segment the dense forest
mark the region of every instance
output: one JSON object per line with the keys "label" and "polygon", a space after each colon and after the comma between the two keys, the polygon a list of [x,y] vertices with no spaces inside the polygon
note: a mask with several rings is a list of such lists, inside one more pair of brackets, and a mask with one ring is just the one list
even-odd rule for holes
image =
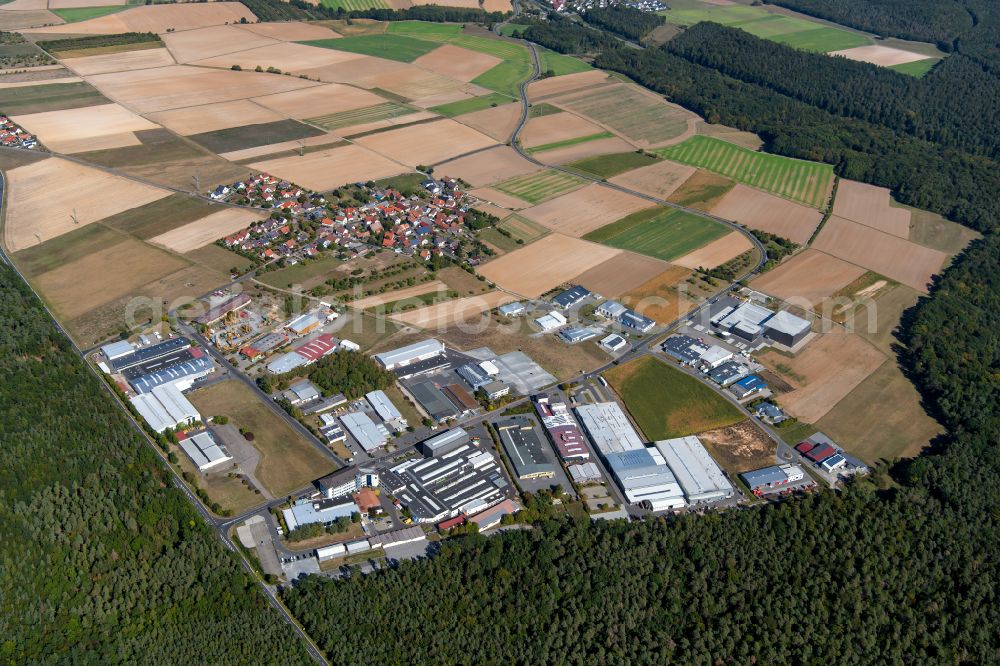
{"label": "dense forest", "polygon": [[627,39],[638,42],[643,39],[656,28],[665,24],[665,17],[623,5],[612,5],[608,7],[592,7],[580,15],[586,22],[609,31]]}
{"label": "dense forest", "polygon": [[0,441],[4,446],[0,472],[0,664],[75,663],[109,664],[310,663],[295,635],[271,608],[234,556],[222,546],[173,483],[167,471],[57,329],[33,295],[7,265],[0,263],[0,306],[5,314],[0,332],[0,371],[5,379],[0,399]]}
{"label": "dense forest", "polygon": [[398,10],[373,8],[349,11],[339,4],[336,8],[300,0],[240,0],[244,5],[263,21],[277,21],[363,18],[384,21],[418,20],[432,22],[479,23],[488,24],[503,20],[505,14],[501,12],[487,12],[479,8],[448,7],[433,5],[422,5]]}
{"label": "dense forest", "polygon": [[264,376],[257,380],[264,392],[271,393],[275,387],[286,387],[292,379],[305,375],[328,396],[339,392],[349,399],[360,398],[370,391],[388,388],[395,380],[395,374],[385,370],[368,355],[348,350],[341,350],[324,357],[303,369],[297,369],[273,378]]}

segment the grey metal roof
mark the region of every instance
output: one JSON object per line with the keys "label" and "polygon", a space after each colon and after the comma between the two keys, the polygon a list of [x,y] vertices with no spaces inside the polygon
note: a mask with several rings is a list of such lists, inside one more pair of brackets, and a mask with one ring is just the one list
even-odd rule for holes
{"label": "grey metal roof", "polygon": [[744,472],[740,474],[745,483],[753,490],[775,483],[782,483],[787,480],[787,475],[779,466],[770,466],[763,468]]}
{"label": "grey metal roof", "polygon": [[138,393],[146,393],[158,386],[176,381],[192,375],[206,374],[214,369],[213,363],[205,354],[180,364],[174,365],[154,373],[130,380],[130,383]]}
{"label": "grey metal roof", "polygon": [[375,358],[387,368],[407,363],[419,358],[427,357],[444,352],[444,345],[439,341],[435,339],[429,339],[424,341],[419,342],[393,350],[375,355]]}

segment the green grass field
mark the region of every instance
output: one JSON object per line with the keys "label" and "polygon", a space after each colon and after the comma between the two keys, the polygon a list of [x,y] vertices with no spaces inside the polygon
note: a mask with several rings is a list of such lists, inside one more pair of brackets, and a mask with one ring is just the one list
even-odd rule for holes
{"label": "green grass field", "polygon": [[437,43],[399,34],[377,34],[331,39],[313,40],[302,42],[308,45],[379,57],[408,63],[438,47]]}
{"label": "green grass field", "polygon": [[594,119],[634,141],[657,144],[679,136],[687,129],[687,121],[691,114],[681,109],[669,106],[663,100],[644,93],[629,85],[620,85],[599,88],[587,95],[560,102],[566,108]]}
{"label": "green grass field", "polygon": [[533,154],[576,145],[596,140],[607,138],[611,138],[615,136],[612,132],[605,131],[598,133],[564,140],[534,147],[527,149],[528,153]]}
{"label": "green grass field", "polygon": [[421,21],[398,21],[388,23],[386,32],[392,34],[404,34],[434,39],[449,39],[460,34],[463,26],[459,24],[438,23]]}
{"label": "green grass field", "polygon": [[382,0],[320,0],[320,5],[335,10],[342,7],[345,11],[365,10],[370,9],[390,9],[389,5]]}
{"label": "green grass field", "polygon": [[603,374],[606,379],[624,401],[627,409],[648,440],[654,441],[690,435],[735,424],[745,417],[737,408],[703,383],[658,359],[650,356],[645,356],[633,361],[616,367]]}
{"label": "green grass field", "polygon": [[324,128],[328,130],[332,130],[399,117],[415,113],[415,109],[395,102],[386,102],[377,105],[335,113],[308,119],[307,122]]}
{"label": "green grass field", "polygon": [[527,25],[523,24],[510,23],[510,24],[503,25],[500,29],[500,33],[502,36],[509,37],[515,32],[521,31],[528,27]]}
{"label": "green grass field", "polygon": [[729,233],[729,229],[712,220],[673,208],[652,208],[640,211],[585,235],[584,239],[668,261],[678,258]]}
{"label": "green grass field", "polygon": [[77,22],[118,12],[128,8],[125,4],[118,6],[103,6],[57,9],[51,9],[50,11],[58,16],[68,23]]}
{"label": "green grass field", "polygon": [[516,177],[498,184],[494,187],[501,191],[533,204],[537,204],[556,197],[581,187],[585,183],[583,179],[553,170],[543,171]]}
{"label": "green grass field", "polygon": [[267,272],[260,275],[258,280],[267,285],[281,289],[287,289],[295,285],[302,285],[306,288],[311,288],[317,278],[324,278],[332,271],[343,263],[334,257],[327,256],[304,263],[300,263],[273,271]]}
{"label": "green grass field", "polygon": [[593,69],[590,65],[576,58],[560,54],[545,48],[539,47],[538,48],[542,73],[551,71],[553,76],[559,76],[586,71]]}
{"label": "green grass field", "polygon": [[892,66],[888,68],[897,72],[919,78],[924,76],[940,62],[941,58],[930,58],[926,59]]}
{"label": "green grass field", "polygon": [[699,3],[683,3],[691,8],[674,8],[660,13],[666,17],[668,22],[676,25],[687,26],[703,21],[709,21],[741,29],[758,37],[781,43],[804,50],[816,52],[828,52],[873,44],[872,40],[864,35],[801,18],[773,13],[759,8],[742,5],[715,6]]}
{"label": "green grass field", "polygon": [[485,109],[509,103],[515,100],[503,93],[495,92],[486,95],[429,108],[429,110],[448,117],[452,117]]}
{"label": "green grass field", "polygon": [[610,178],[619,174],[656,163],[658,159],[647,154],[638,152],[623,153],[603,155],[586,158],[565,164],[566,167],[602,178]]}
{"label": "green grass field", "polygon": [[825,205],[834,177],[832,165],[792,159],[776,155],[752,151],[722,140],[698,135],[673,146],[655,151],[659,155],[676,162],[704,168],[737,181],[820,209]]}

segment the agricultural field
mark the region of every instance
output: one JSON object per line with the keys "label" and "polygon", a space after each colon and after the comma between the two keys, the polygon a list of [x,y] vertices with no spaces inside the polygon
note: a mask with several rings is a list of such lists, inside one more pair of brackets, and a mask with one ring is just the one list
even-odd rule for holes
{"label": "agricultural field", "polygon": [[536,146],[528,149],[528,153],[534,154],[562,149],[603,139],[615,138],[613,134],[607,131],[602,131],[594,134],[553,142]]}
{"label": "agricultural field", "polygon": [[915,243],[938,250],[950,255],[958,253],[974,240],[981,237],[977,232],[949,220],[935,213],[894,203],[891,204],[909,211],[911,218],[909,240]]}
{"label": "agricultural field", "polygon": [[564,173],[552,170],[546,170],[512,178],[496,185],[496,189],[532,204],[537,204],[567,193],[579,188],[585,184],[584,180]]}
{"label": "agricultural field", "polygon": [[816,208],[824,207],[832,186],[834,175],[831,165],[803,161],[749,150],[719,139],[698,135],[674,146],[655,151],[662,156],[674,161],[705,169],[740,182]]}
{"label": "agricultural field", "polygon": [[282,289],[289,289],[297,285],[301,285],[303,289],[310,289],[328,278],[332,272],[344,263],[334,257],[328,256],[307,262],[301,262],[294,265],[263,273],[255,279],[263,284]]}
{"label": "agricultural field", "polygon": [[77,22],[116,13],[128,7],[121,5],[119,6],[72,7],[74,8],[50,9],[51,12],[68,23]]}
{"label": "agricultural field", "polygon": [[520,240],[527,244],[532,242],[550,233],[549,229],[527,219],[519,215],[511,215],[498,226],[512,235],[515,240]]}
{"label": "agricultural field", "polygon": [[712,214],[722,218],[738,222],[743,225],[788,239],[800,245],[806,244],[821,221],[823,216],[821,211],[761,191],[738,183],[711,210]]}
{"label": "agricultural field", "polygon": [[828,52],[873,44],[871,38],[857,32],[810,20],[805,17],[792,16],[769,12],[762,8],[730,3],[716,3],[683,1],[679,3],[671,3],[671,9],[660,13],[666,17],[668,22],[680,26],[688,26],[705,20],[741,29],[758,37],[786,44],[795,48],[817,52]]}
{"label": "agricultural field", "polygon": [[802,307],[814,308],[866,273],[865,269],[819,251],[809,248],[755,279],[752,284],[753,288],[774,296]]}
{"label": "agricultural field", "polygon": [[204,218],[216,211],[225,209],[210,204],[201,199],[176,193],[146,204],[126,210],[100,220],[99,225],[111,228],[142,239],[148,239]]}
{"label": "agricultural field", "polygon": [[649,257],[628,252],[623,252],[575,277],[573,281],[604,297],[616,297],[648,281],[671,271],[671,266],[665,262]]}
{"label": "agricultural field", "polygon": [[552,289],[568,282],[577,276],[619,254],[619,250],[558,234],[552,233],[522,248],[509,253],[478,267],[477,272],[502,289],[534,299]]}
{"label": "agricultural field", "polygon": [[323,135],[323,131],[291,119],[258,124],[249,124],[190,135],[190,139],[214,153],[227,153],[265,145]]}
{"label": "agricultural field", "polygon": [[54,83],[12,88],[0,89],[0,108],[5,114],[13,116],[74,109],[110,103],[99,91],[86,82],[73,82],[71,83]]}
{"label": "agricultural field", "polygon": [[147,42],[150,48],[70,58],[61,58],[62,62],[80,76],[88,76],[99,74],[167,66],[175,63],[167,48],[160,48],[161,44],[154,42]]}
{"label": "agricultural field", "polygon": [[616,367],[604,373],[605,378],[623,400],[628,411],[647,439],[653,441],[686,436],[735,424],[743,420],[744,416],[740,410],[702,382],[652,356],[645,356]]}
{"label": "agricultural field", "polygon": [[[913,64],[918,70],[925,67],[928,69],[941,59],[934,57],[929,58],[922,54],[882,45],[870,45],[829,52],[830,55],[843,57],[848,59],[891,68]],[[904,68],[903,73],[908,73]]]}
{"label": "agricultural field", "polygon": [[511,102],[497,106],[456,116],[455,120],[475,129],[499,142],[508,143],[519,122],[521,110],[520,104]]}
{"label": "agricultural field", "polygon": [[227,416],[233,425],[254,433],[252,445],[262,454],[254,476],[275,496],[287,495],[307,485],[316,479],[335,470],[334,464],[269,408],[261,403],[260,398],[241,382],[232,380],[212,385],[186,394],[189,399],[202,414]]}
{"label": "agricultural field", "polygon": [[651,202],[619,190],[592,183],[582,188],[522,211],[521,215],[550,229],[571,236],[580,237],[641,210],[652,206]]}
{"label": "agricultural field", "polygon": [[307,45],[372,56],[409,63],[437,48],[437,44],[399,34],[382,34],[380,35],[364,35],[332,39],[312,40],[303,42]]}
{"label": "agricultural field", "polygon": [[761,150],[763,142],[759,136],[751,132],[740,130],[723,125],[709,123],[700,119],[695,122],[697,134],[718,138],[755,151]]}
{"label": "agricultural field", "polygon": [[199,220],[192,222],[150,238],[149,242],[181,254],[192,251],[239,231],[262,219],[264,215],[256,211],[236,208],[224,208]]}
{"label": "agricultural field", "polygon": [[562,112],[529,119],[519,137],[521,144],[526,148],[530,149],[548,144],[557,148],[559,142],[578,138],[586,140],[604,132],[603,128],[580,117],[570,113]]}
{"label": "agricultural field", "polygon": [[133,146],[141,144],[137,133],[149,130],[160,130],[159,126],[139,116],[116,104],[101,104],[77,109],[48,111],[23,115],[13,115],[11,119],[37,136],[42,144],[55,152],[68,153]]}
{"label": "agricultural field", "polygon": [[927,59],[890,66],[889,68],[897,72],[918,78],[921,78],[931,71],[942,59],[936,58],[929,58]]}
{"label": "agricultural field", "polygon": [[386,32],[390,34],[404,34],[423,38],[447,40],[458,35],[462,32],[462,26],[458,24],[438,23],[419,21],[398,21],[386,23]]}
{"label": "agricultural field", "polygon": [[[692,173],[680,183],[668,186],[674,187],[674,191],[666,197],[668,201],[707,212],[723,198],[737,184],[731,180],[705,170],[676,165],[685,168],[692,169]],[[666,161],[662,164],[675,164]],[[619,183],[624,179],[620,176]]]}
{"label": "agricultural field", "polygon": [[585,239],[668,261],[679,258],[728,234],[730,230],[717,222],[678,209],[658,207],[643,210],[586,234]]}
{"label": "agricultural field", "polygon": [[320,116],[307,119],[308,123],[322,127],[328,130],[332,130],[396,118],[415,113],[416,109],[394,102],[384,102],[377,105]]}
{"label": "agricultural field", "polygon": [[[590,118],[615,131],[638,146],[645,147],[657,145],[676,138],[688,131],[690,122],[692,129],[695,116],[682,108],[669,104],[654,94],[643,91],[634,85],[622,83],[616,85],[600,87],[594,90],[570,94],[549,100],[553,104]],[[622,114],[622,108],[629,110]]]}
{"label": "agricultural field", "polygon": [[696,307],[698,298],[705,295],[700,288],[687,282],[692,271],[683,267],[670,265],[663,272],[621,295],[619,299],[624,305],[661,324],[668,324]]}
{"label": "agricultural field", "polygon": [[453,117],[469,113],[475,112],[510,103],[513,100],[505,94],[494,92],[487,95],[462,100],[430,108],[429,110],[447,117]]}
{"label": "agricultural field", "polygon": [[661,161],[656,158],[641,152],[628,152],[622,153],[596,156],[582,159],[564,164],[569,168],[604,179],[609,179],[620,174],[656,164]]}
{"label": "agricultural field", "polygon": [[[641,166],[608,178],[610,182],[654,197],[666,199],[682,186],[697,171],[692,167],[664,160],[658,160],[646,166]],[[583,162],[587,164],[601,164],[599,157],[567,164],[568,167]],[[611,155],[612,159],[611,165],[615,164],[615,159]]]}
{"label": "agricultural field", "polygon": [[250,164],[253,169],[274,174],[305,187],[318,191],[326,191],[350,182],[374,180],[409,172],[408,168],[359,145],[346,145],[307,153],[303,155],[294,154],[290,156],[264,160]]}
{"label": "agricultural field", "polygon": [[[692,269],[711,269],[722,265],[752,250],[756,254],[754,247],[744,235],[737,231],[733,231],[695,250],[676,259],[672,263]],[[756,256],[751,259],[754,263],[760,259]]]}
{"label": "agricultural field", "polygon": [[383,0],[320,0],[319,4],[330,9],[337,9],[342,8],[346,11],[358,11],[370,9],[386,9],[391,8],[389,4]]}
{"label": "agricultural field", "polygon": [[446,43],[413,61],[414,65],[418,66],[463,82],[470,82],[504,61],[500,57],[467,49],[451,44]]}
{"label": "agricultural field", "polygon": [[491,291],[483,294],[454,299],[393,315],[393,319],[399,322],[427,330],[441,331],[455,326],[474,325],[481,321],[483,313],[506,303],[516,300],[516,296],[500,291]]}
{"label": "agricultural field", "polygon": [[543,73],[551,73],[552,78],[577,73],[591,71],[592,67],[587,63],[581,60],[566,55],[560,54],[542,47],[537,47],[541,68]]}
{"label": "agricultural field", "polygon": [[556,96],[586,88],[591,89],[603,85],[615,85],[617,81],[604,71],[591,69],[583,72],[556,77],[550,77],[534,81],[528,85],[528,96],[533,105],[537,105],[540,101],[550,99]]}
{"label": "agricultural field", "polygon": [[356,143],[402,164],[413,166],[424,164],[434,165],[460,155],[489,147],[496,144],[494,140],[473,129],[449,119],[444,119],[368,135],[354,139]]}
{"label": "agricultural field", "polygon": [[130,7],[123,11],[71,23],[34,29],[31,33],[57,36],[64,35],[113,35],[130,32],[165,33],[172,30],[178,32],[216,25],[233,24],[243,20],[255,22],[257,17],[246,7],[239,2],[213,2],[211,3],[158,4]]}

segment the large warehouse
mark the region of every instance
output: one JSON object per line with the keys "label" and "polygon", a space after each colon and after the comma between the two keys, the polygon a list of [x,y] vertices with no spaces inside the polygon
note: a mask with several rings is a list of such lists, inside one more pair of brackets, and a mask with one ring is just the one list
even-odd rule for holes
{"label": "large warehouse", "polygon": [[655,442],[655,446],[660,452],[677,479],[689,504],[696,504],[722,500],[733,496],[734,490],[732,485],[696,436],[678,438]]}
{"label": "large warehouse", "polygon": [[[215,366],[209,357],[200,349],[191,348],[183,351],[177,356],[155,360],[147,364],[133,366],[123,373],[126,378],[137,393],[148,393],[158,386],[173,384],[180,390],[188,390],[196,380],[215,371]],[[158,369],[152,370],[154,366]]]}
{"label": "large warehouse", "polygon": [[793,346],[806,337],[810,330],[810,322],[785,311],[776,313],[768,308],[749,302],[741,302],[724,310],[711,319],[711,324],[724,334],[731,334],[750,342],[754,342],[762,336],[786,346]]}
{"label": "large warehouse", "polygon": [[585,439],[576,422],[572,417],[566,404],[560,401],[553,402],[547,395],[539,395],[534,397],[535,407],[552,442],[563,460],[584,460],[590,458],[590,453],[585,443]]}
{"label": "large warehouse", "polygon": [[590,405],[581,405],[576,407],[576,412],[587,433],[602,455],[640,449],[644,448],[643,441],[633,427],[619,405],[614,402],[607,402]]}
{"label": "large warehouse", "polygon": [[377,354],[373,357],[387,370],[396,370],[421,361],[425,361],[444,354],[446,348],[439,340],[429,339],[424,341],[416,343],[384,353]]}
{"label": "large warehouse", "polygon": [[656,448],[642,448],[634,450],[608,454],[605,458],[608,467],[628,501],[634,504],[644,504],[654,511],[685,507],[685,500],[683,490],[662,456]]}
{"label": "large warehouse", "polygon": [[158,433],[181,426],[190,425],[197,421],[201,420],[201,415],[174,384],[154,387],[151,392],[137,395],[130,401],[142,417],[153,430]]}
{"label": "large warehouse", "polygon": [[504,449],[518,479],[551,478],[555,477],[555,468],[544,455],[544,445],[537,431],[535,422],[528,417],[519,415],[505,418],[494,422]]}
{"label": "large warehouse", "polygon": [[233,459],[222,445],[217,443],[211,434],[207,430],[192,436],[180,439],[180,447],[191,459],[200,471],[206,471],[215,468]]}
{"label": "large warehouse", "polygon": [[[131,352],[118,355],[113,361],[113,367],[116,372],[121,372],[138,365],[148,363],[166,356],[189,348],[191,344],[187,338],[181,337],[176,337],[154,345],[137,349]],[[121,352],[125,349],[114,348],[114,352]]]}
{"label": "large warehouse", "polygon": [[365,452],[369,453],[385,445],[389,435],[388,431],[382,424],[375,424],[364,412],[349,412],[340,417],[341,423],[348,432],[358,443]]}

